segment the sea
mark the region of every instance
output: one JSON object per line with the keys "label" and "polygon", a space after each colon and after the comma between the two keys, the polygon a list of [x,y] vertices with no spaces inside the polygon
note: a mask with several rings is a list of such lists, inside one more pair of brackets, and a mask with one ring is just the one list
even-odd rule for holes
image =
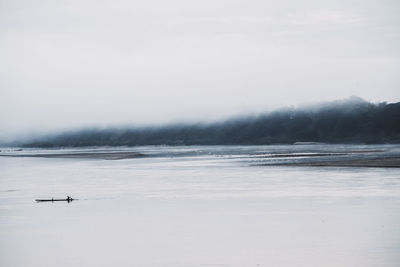
{"label": "sea", "polygon": [[[21,267],[119,266],[156,267],[212,267],[303,266],[394,267],[400,266],[400,168],[301,166],[296,163],[339,160],[370,159],[400,156],[400,145],[345,145],[303,144],[298,145],[244,146],[171,146],[103,147],[45,149],[33,148],[0,148],[0,266]],[[117,159],[92,157],[97,154],[107,154],[135,152],[139,157]],[[74,198],[73,202],[35,202],[36,199],[66,198],[68,196]],[[68,157],[51,155],[73,155]]]}

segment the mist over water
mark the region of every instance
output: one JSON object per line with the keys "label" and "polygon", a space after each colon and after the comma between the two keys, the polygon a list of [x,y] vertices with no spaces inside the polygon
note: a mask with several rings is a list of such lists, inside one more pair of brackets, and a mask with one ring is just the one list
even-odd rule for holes
{"label": "mist over water", "polygon": [[35,3],[25,0],[13,0],[0,2],[0,57],[2,61],[0,68],[0,135],[7,137],[28,132],[64,130],[73,128],[127,124],[156,124],[180,121],[203,121],[212,118],[220,119],[248,112],[257,112],[310,102],[330,101],[356,95],[373,102],[399,102],[399,74],[399,5],[397,0],[371,1],[349,1],[339,0],[331,3],[312,0],[301,1],[285,0],[279,2],[254,0],[249,3],[241,1],[208,1],[196,2],[152,0],[148,2],[117,0],[111,2],[88,0],[74,1],[64,0]]}
{"label": "mist over water", "polygon": [[0,0],[0,266],[23,267],[117,266],[160,267],[256,267],[262,266],[341,267],[398,267],[400,262],[400,93],[400,5],[398,0],[365,1],[273,0],[231,1],[138,0],[134,1],[62,0],[52,1]]}
{"label": "mist over water", "polygon": [[358,97],[352,97],[347,99],[299,108],[284,108],[271,112],[240,116],[218,121],[198,122],[193,121],[172,124],[140,126],[128,125],[116,127],[87,127],[76,130],[63,131],[17,139],[9,145],[29,147],[73,147],[96,146],[127,146],[150,145],[255,145],[278,144],[291,144],[299,142],[342,143],[400,143],[400,137],[400,103],[370,103]]}

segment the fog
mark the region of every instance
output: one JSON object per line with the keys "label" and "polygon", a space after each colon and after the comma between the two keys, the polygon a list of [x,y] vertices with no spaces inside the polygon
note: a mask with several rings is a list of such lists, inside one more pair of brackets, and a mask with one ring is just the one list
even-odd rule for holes
{"label": "fog", "polygon": [[215,121],[240,114],[256,113],[281,107],[346,98],[353,94],[373,102],[400,102],[399,88],[400,6],[399,1],[279,1],[130,1],[9,1],[0,0],[0,140],[9,140],[36,132],[53,131],[93,126],[148,125],[195,121]]}
{"label": "fog", "polygon": [[126,126],[98,128],[88,127],[80,129],[42,135],[19,140],[8,145],[27,147],[76,147],[99,146],[129,146],[152,145],[262,145],[308,143],[340,143],[365,144],[400,143],[400,102],[389,104],[385,103],[373,104],[356,97],[348,99],[300,108],[287,108],[260,114],[234,117],[229,119],[211,123],[180,123],[140,127],[136,126]]}

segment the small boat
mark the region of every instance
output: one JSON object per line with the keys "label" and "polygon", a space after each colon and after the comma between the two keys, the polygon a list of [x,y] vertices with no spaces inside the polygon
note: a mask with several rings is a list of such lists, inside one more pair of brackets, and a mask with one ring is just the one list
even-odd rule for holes
{"label": "small boat", "polygon": [[77,200],[75,199],[74,199],[68,196],[66,199],[53,199],[55,198],[47,199],[36,199],[36,202],[48,202],[63,201],[70,202],[74,200]]}

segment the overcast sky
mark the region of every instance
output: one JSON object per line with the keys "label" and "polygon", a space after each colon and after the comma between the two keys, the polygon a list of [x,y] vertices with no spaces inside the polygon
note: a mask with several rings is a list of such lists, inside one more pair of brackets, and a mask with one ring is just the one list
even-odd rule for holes
{"label": "overcast sky", "polygon": [[255,112],[286,106],[339,99],[355,95],[374,102],[384,101],[393,102],[400,101],[400,0],[354,1],[350,0],[308,1],[291,0],[227,1],[147,0],[140,1],[62,0],[34,1],[0,0],[0,138],[24,132],[86,126],[116,124],[142,124],[179,121],[216,119],[240,113]]}

